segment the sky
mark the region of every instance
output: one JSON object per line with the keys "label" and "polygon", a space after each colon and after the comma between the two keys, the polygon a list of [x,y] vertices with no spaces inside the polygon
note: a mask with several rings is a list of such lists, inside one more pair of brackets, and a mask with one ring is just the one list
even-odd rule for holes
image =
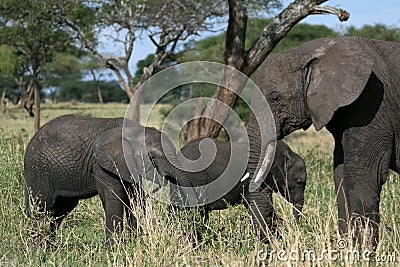
{"label": "sky", "polygon": [[[366,24],[373,25],[379,23],[385,24],[389,26],[393,26],[400,27],[400,0],[330,0],[321,5],[325,5],[342,8],[350,13],[350,19],[346,22],[340,22],[335,15],[315,15],[309,16],[301,22],[313,24],[324,24],[329,27],[335,29],[339,29],[342,25],[346,27],[352,25],[358,27],[360,27]],[[291,1],[286,1],[284,2],[288,3]]]}
{"label": "sky", "polygon": [[[400,0],[331,0],[321,4],[341,8],[349,12],[350,16],[349,20],[345,22],[340,22],[336,16],[331,14],[323,15],[311,15],[301,21],[302,22],[312,24],[323,24],[335,30],[340,31],[341,28],[349,26],[355,26],[359,28],[366,24],[373,25],[379,23],[381,23],[389,26],[400,27]],[[143,40],[139,40],[135,45],[135,47],[131,62],[131,68],[135,69],[137,61],[138,61],[144,58],[149,54],[154,52],[155,48],[148,38],[144,38]],[[284,0],[284,5],[285,7],[292,1],[288,0]]]}

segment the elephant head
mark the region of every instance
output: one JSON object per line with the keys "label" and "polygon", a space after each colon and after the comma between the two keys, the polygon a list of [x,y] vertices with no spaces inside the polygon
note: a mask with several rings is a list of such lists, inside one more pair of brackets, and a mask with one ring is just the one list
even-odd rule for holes
{"label": "elephant head", "polygon": [[293,215],[297,221],[298,220],[304,204],[304,194],[306,183],[307,174],[305,162],[298,154],[294,153],[288,145],[282,141],[278,141],[276,148],[276,155],[272,166],[270,172],[272,179],[267,179],[266,181],[274,191],[279,193],[286,198],[286,200],[293,204]]}
{"label": "elephant head", "polygon": [[[307,130],[313,123],[316,130],[320,130],[330,122],[335,112],[340,108],[350,104],[359,97],[372,73],[373,62],[354,37],[341,37],[339,38],[330,38],[316,39],[296,48],[287,50],[270,56],[264,61],[256,82],[262,92],[266,98],[274,115],[277,139],[281,139],[295,130],[302,129]],[[250,143],[259,143],[257,134],[250,133]],[[263,160],[269,162],[273,155],[265,153]],[[263,173],[255,173],[260,177]]]}
{"label": "elephant head", "polygon": [[[101,167],[117,175],[122,179],[131,183],[135,182],[140,184],[144,175],[146,179],[159,184],[163,183],[162,178],[158,174],[164,177],[171,182],[186,187],[192,187],[191,183],[180,166],[175,153],[175,148],[172,143],[166,135],[154,128],[135,125],[131,122],[129,126],[113,128],[105,132],[94,141],[94,153],[97,161]],[[153,172],[155,168],[158,172]]]}

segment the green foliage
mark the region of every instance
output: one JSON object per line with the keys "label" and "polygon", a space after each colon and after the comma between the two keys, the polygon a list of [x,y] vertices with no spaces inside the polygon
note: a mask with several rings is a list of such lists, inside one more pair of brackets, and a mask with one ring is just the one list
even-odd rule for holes
{"label": "green foliage", "polygon": [[0,84],[2,84],[2,87],[8,89],[16,86],[13,76],[14,71],[17,64],[17,60],[13,52],[13,48],[9,46],[5,45],[0,45]]}
{"label": "green foliage", "polygon": [[365,25],[360,28],[357,28],[353,26],[348,27],[345,31],[345,35],[351,36],[355,35],[363,37],[383,40],[387,41],[400,42],[400,29],[396,27],[393,27],[387,26],[383,24],[376,24],[374,25]]}
{"label": "green foliage", "polygon": [[[25,87],[32,81],[33,88],[53,87],[60,83],[61,76],[66,76],[77,73],[80,65],[76,57],[83,54],[79,50],[73,47],[69,29],[60,23],[60,14],[68,15],[70,20],[76,22],[89,39],[94,37],[92,30],[95,18],[91,7],[83,5],[82,3],[74,1],[63,1],[51,0],[35,1],[17,0],[13,1],[9,0],[5,0],[0,2],[0,40],[5,44],[12,48],[12,62],[7,64],[7,68],[8,76],[25,81]],[[21,83],[21,90],[16,94],[22,94],[24,84]],[[11,92],[15,94],[15,83],[12,88]],[[4,73],[4,64],[0,73]],[[3,52],[0,61],[4,59]],[[45,82],[39,86],[39,81]],[[3,81],[4,74],[0,77]],[[53,90],[50,94],[54,97]]]}
{"label": "green foliage", "polygon": [[0,38],[4,44],[14,47],[18,56],[23,57],[34,71],[39,71],[39,67],[43,64],[51,61],[54,51],[61,50],[68,46],[70,41],[69,37],[58,24],[53,21],[52,12],[54,1],[30,1],[18,0],[14,1],[8,0],[3,1],[0,10],[0,16],[2,19],[0,22]]}
{"label": "green foliage", "polygon": [[65,101],[69,101],[73,100],[82,102],[97,103],[98,101],[98,96],[97,91],[100,86],[104,102],[120,102],[127,103],[128,99],[125,92],[123,91],[118,83],[114,81],[109,82],[101,81],[96,82],[92,81],[66,80],[59,86],[59,90],[57,94],[56,99],[61,102]]}
{"label": "green foliage", "polygon": [[305,23],[300,23],[295,25],[285,38],[277,45],[273,51],[273,53],[277,52],[296,47],[308,41],[319,38],[329,37],[333,37],[338,36],[338,33],[324,25],[313,25]]}
{"label": "green foliage", "polygon": [[67,76],[71,74],[79,73],[83,68],[84,67],[79,58],[75,54],[69,53],[56,53],[54,56],[52,61],[46,64],[44,69],[45,75],[45,77],[54,78],[63,78],[63,76]]}
{"label": "green foliage", "polygon": [[8,75],[13,74],[17,60],[15,56],[15,51],[12,46],[4,45],[0,45],[0,75]]}
{"label": "green foliage", "polygon": [[179,59],[180,62],[203,61],[210,61],[220,63],[224,63],[223,55],[225,47],[225,34],[219,34],[212,36],[206,37],[197,41],[191,41],[186,44],[185,43],[186,49],[181,55]]}

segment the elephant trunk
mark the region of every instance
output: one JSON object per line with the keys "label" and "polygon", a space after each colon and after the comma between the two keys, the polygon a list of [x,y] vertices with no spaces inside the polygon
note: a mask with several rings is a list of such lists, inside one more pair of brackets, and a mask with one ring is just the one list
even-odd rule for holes
{"label": "elephant trunk", "polygon": [[172,187],[179,186],[180,188],[176,190],[181,193],[183,199],[181,204],[185,206],[197,206],[198,202],[198,198],[196,193],[195,188],[180,163],[176,155],[175,149],[172,143],[168,140],[164,140],[164,144],[168,144],[163,147],[166,158],[168,168],[166,168],[165,173],[166,178],[173,184]]}
{"label": "elephant trunk", "polygon": [[[181,195],[181,199],[182,203],[179,204],[182,205],[186,207],[193,207],[198,205],[199,204],[199,200],[197,196],[196,189],[191,182],[187,174],[182,168],[179,164],[180,164],[176,158],[176,156],[173,161],[169,163],[171,163],[171,172],[168,176],[175,177],[176,181],[176,185],[174,182],[171,186],[172,190],[179,193]],[[180,187],[178,188],[175,187]]]}
{"label": "elephant trunk", "polygon": [[268,188],[261,190],[259,187],[257,190],[251,193],[248,197],[249,205],[251,212],[252,220],[252,224],[259,238],[263,242],[268,242],[268,232],[267,234],[268,229],[273,229],[273,222],[274,214],[272,198],[272,191]]}
{"label": "elephant trunk", "polygon": [[249,191],[252,192],[256,190],[262,183],[264,179],[264,178],[267,174],[274,158],[275,147],[275,143],[273,142],[269,142],[271,143],[268,143],[265,150],[263,149],[262,157],[261,158],[263,159],[261,164],[259,168],[258,166],[254,174],[253,178],[250,183],[249,187]]}
{"label": "elephant trunk", "polygon": [[274,159],[276,143],[276,140],[272,137],[269,142],[267,142],[262,140],[262,134],[257,120],[255,117],[254,113],[251,113],[249,119],[248,128],[250,147],[249,172],[252,176],[249,186],[249,191],[252,192],[259,188],[268,173]]}

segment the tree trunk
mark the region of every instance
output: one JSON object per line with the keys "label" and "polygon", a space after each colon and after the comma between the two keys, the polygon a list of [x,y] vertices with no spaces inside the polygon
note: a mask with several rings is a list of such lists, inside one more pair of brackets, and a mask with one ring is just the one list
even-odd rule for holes
{"label": "tree trunk", "polygon": [[6,98],[5,100],[6,94],[6,88],[4,88],[2,93],[1,102],[1,112],[4,113],[5,113],[6,109]]}
{"label": "tree trunk", "polygon": [[15,81],[18,85],[18,93],[19,103],[19,107],[24,108],[26,105],[27,98],[28,94],[24,88],[25,82],[22,76],[18,80],[16,77],[14,79]]}
{"label": "tree trunk", "polygon": [[98,97],[98,101],[101,105],[102,104],[104,103],[102,95],[101,89],[102,88],[98,87],[98,92],[97,90]]}
{"label": "tree trunk", "polygon": [[33,78],[34,80],[32,85],[33,85],[32,91],[33,89],[34,93],[34,106],[35,110],[34,115],[34,131],[36,132],[39,130],[40,126],[40,93],[38,83],[35,77]]}
{"label": "tree trunk", "polygon": [[[243,68],[244,62],[246,28],[247,26],[247,8],[244,0],[229,0],[229,18],[226,36],[224,60],[225,64],[239,70]],[[222,126],[218,121],[223,122],[228,116],[229,109],[223,105],[219,105],[214,101],[209,101],[203,113],[205,118],[191,120],[189,127],[187,142],[202,137],[212,137],[216,138],[221,130]],[[226,68],[223,79],[223,83],[218,87],[213,96],[213,98],[217,99],[228,105],[230,108],[234,106],[237,97],[235,92],[239,94],[242,89],[239,85],[243,83],[243,81],[236,81],[235,79],[231,79],[231,72],[229,68]],[[226,88],[231,88],[234,92],[233,92]]]}
{"label": "tree trunk", "polygon": [[127,118],[136,122],[140,123],[140,109],[141,95],[141,91],[137,90],[133,95],[131,92],[132,97],[130,98],[130,102],[128,112],[127,110],[126,116]]}
{"label": "tree trunk", "polygon": [[[204,106],[204,102],[203,93],[201,93],[199,100],[199,101],[193,115],[194,118],[201,116],[203,111]],[[202,120],[200,119],[194,119],[194,120],[190,122],[188,131],[200,131],[201,129],[198,124],[200,124]],[[193,136],[198,136],[201,134],[199,133],[188,132],[186,138]],[[186,142],[189,142],[191,140],[186,140]],[[194,125],[191,125],[192,124]],[[193,127],[190,127],[191,126]]]}
{"label": "tree trunk", "polygon": [[[247,52],[244,48],[247,17],[246,10],[246,5],[244,0],[229,0],[229,19],[225,47],[225,64],[234,68],[242,72],[248,76],[252,75],[280,40],[282,40],[294,25],[304,18],[311,14],[333,14],[337,15],[340,21],[347,21],[349,14],[344,10],[336,8],[321,6],[318,5],[328,0],[296,0],[292,3],[266,26],[258,38]],[[220,132],[222,125],[216,121],[224,122],[228,115],[228,109],[214,106],[215,101],[209,101],[203,113],[206,118],[211,116],[215,120],[205,119],[200,119],[198,123],[194,120],[190,123],[187,140],[188,141],[201,137],[217,137]],[[237,98],[237,95],[241,93],[240,82],[233,81],[233,84],[224,84],[230,87],[219,86],[212,97],[223,102],[233,108]],[[197,126],[200,129],[190,129]],[[225,88],[235,89],[231,91]],[[226,82],[226,77],[223,78]]]}
{"label": "tree trunk", "polygon": [[27,97],[25,92],[24,108],[28,111],[30,117],[34,117],[33,106],[32,102],[32,98],[34,93],[34,89],[31,83],[28,96]]}

